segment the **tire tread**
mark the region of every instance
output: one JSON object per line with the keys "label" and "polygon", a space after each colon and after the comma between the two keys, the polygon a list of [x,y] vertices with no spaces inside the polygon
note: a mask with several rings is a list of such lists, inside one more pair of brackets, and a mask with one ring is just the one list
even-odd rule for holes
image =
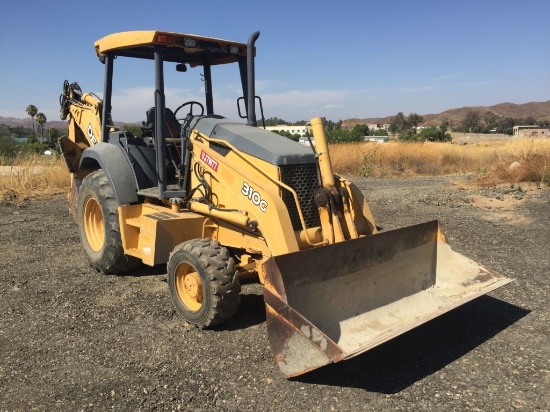
{"label": "tire tread", "polygon": [[[177,254],[183,252],[188,253],[197,259],[203,268],[210,284],[202,287],[208,287],[211,293],[211,298],[210,305],[204,318],[199,323],[191,322],[202,328],[208,328],[216,326],[230,318],[236,313],[240,300],[241,284],[234,279],[235,275],[235,266],[233,258],[230,257],[227,249],[221,246],[217,240],[213,240],[209,238],[200,238],[184,242],[175,247],[170,256],[168,267],[168,273],[175,270],[173,257]],[[179,310],[177,311],[184,317],[186,317],[186,313]],[[177,310],[179,306],[175,303]]]}

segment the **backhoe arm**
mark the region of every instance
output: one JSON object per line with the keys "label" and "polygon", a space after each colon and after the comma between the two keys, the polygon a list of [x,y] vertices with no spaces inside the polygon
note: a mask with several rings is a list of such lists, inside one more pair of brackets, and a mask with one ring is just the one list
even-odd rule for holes
{"label": "backhoe arm", "polygon": [[102,103],[101,99],[92,93],[87,93],[83,94],[80,87],[77,82],[69,83],[66,79],[63,86],[63,92],[60,97],[60,116],[62,121],[68,119],[68,135],[60,138],[59,143],[70,173],[75,173],[81,180],[87,173],[80,170],[79,165],[81,154],[87,148],[100,142],[101,140],[101,107]]}

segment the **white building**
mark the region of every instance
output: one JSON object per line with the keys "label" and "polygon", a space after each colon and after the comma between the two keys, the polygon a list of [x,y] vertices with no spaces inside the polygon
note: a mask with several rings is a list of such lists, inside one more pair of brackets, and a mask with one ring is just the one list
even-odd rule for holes
{"label": "white building", "polygon": [[390,125],[391,124],[367,124],[369,130],[388,130]]}
{"label": "white building", "polygon": [[315,146],[315,142],[313,138],[310,139],[310,140],[306,138],[300,138],[298,142],[306,146]]}
{"label": "white building", "polygon": [[304,126],[292,125],[279,125],[275,126],[266,126],[266,130],[273,131],[284,131],[289,133],[293,135],[298,135],[302,137],[306,135],[307,126],[303,125]]}
{"label": "white building", "polygon": [[365,136],[364,139],[364,141],[369,142],[373,142],[381,144],[389,141],[389,137],[387,136]]}

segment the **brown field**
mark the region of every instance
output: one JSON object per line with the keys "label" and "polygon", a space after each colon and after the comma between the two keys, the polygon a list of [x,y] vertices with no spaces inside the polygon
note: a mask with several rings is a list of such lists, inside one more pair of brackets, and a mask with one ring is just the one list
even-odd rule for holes
{"label": "brown field", "polygon": [[69,188],[70,182],[65,163],[61,156],[29,155],[17,158],[9,163],[4,159],[0,159],[1,168],[0,173],[0,203],[5,202],[16,202],[30,198],[34,198],[57,193],[64,192]]}
{"label": "brown field", "polygon": [[503,183],[534,182],[541,185],[550,183],[550,139],[515,139],[513,140],[482,142],[473,144],[461,145],[446,143],[412,143],[392,142],[383,144],[365,143],[334,145],[330,146],[330,152],[335,171],[345,175],[355,175],[375,177],[403,177],[419,175],[433,176],[455,174],[475,174],[474,183],[485,186]]}
{"label": "brown field", "polygon": [[[365,143],[330,145],[330,151],[335,172],[342,175],[369,177],[437,176],[455,174],[474,174],[472,182],[480,186],[488,186],[503,183],[533,182],[540,186],[550,184],[550,139],[508,139],[501,141],[490,141],[464,145],[445,143],[410,143],[392,142],[383,144]],[[63,192],[69,188],[69,178],[64,161],[60,156],[49,156],[33,155],[19,158],[10,162],[8,166],[0,166],[0,202],[15,202],[34,197]],[[0,159],[0,164],[7,164],[6,159]]]}

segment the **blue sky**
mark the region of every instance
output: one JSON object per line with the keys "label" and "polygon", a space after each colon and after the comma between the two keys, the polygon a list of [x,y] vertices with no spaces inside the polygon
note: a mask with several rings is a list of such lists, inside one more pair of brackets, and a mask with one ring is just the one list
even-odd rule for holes
{"label": "blue sky", "polygon": [[[161,30],[197,34],[245,42],[253,31],[260,30],[256,62],[257,92],[262,98],[266,118],[275,116],[292,121],[322,116],[332,120],[386,116],[399,112],[427,114],[465,106],[490,105],[506,102],[521,103],[550,100],[550,0],[451,0],[319,1],[210,1],[166,0],[161,2],[136,0],[79,2],[60,0],[53,2],[29,0],[24,2],[4,2],[0,19],[0,116],[24,118],[26,105],[33,104],[51,120],[58,120],[58,100],[63,80],[77,81],[84,91],[102,93],[104,68],[97,58],[93,48],[94,41],[110,33],[133,30]],[[153,63],[120,58],[115,63],[113,114],[115,120],[130,122],[145,120],[145,109],[152,105]],[[216,113],[236,117],[236,99],[240,96],[238,72],[236,64],[213,69]],[[173,108],[188,100],[204,101],[199,68],[183,73],[167,72],[167,104]]]}

